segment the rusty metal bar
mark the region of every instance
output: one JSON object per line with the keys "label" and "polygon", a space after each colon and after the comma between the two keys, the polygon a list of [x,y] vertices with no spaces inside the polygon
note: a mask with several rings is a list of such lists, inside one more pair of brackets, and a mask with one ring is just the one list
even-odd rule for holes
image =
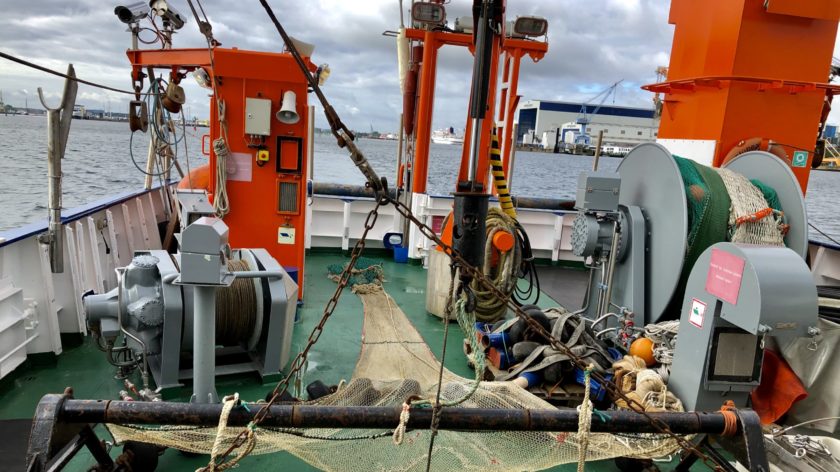
{"label": "rusty metal bar", "polygon": [[[98,423],[217,426],[222,404],[197,404],[166,402],[114,401],[65,399],[57,414],[59,423]],[[539,410],[505,409],[446,408],[442,412],[439,429],[448,430],[483,431],[578,431],[578,412],[572,409],[549,409]],[[301,405],[273,405],[261,425],[269,427],[318,428],[394,429],[399,423],[401,407],[344,407]],[[685,413],[656,413],[650,414],[667,425],[676,434],[722,434],[725,426],[724,415],[718,412],[710,413],[689,412]],[[630,411],[610,411],[592,419],[592,432],[627,433],[653,433],[658,432],[644,416]],[[432,418],[432,408],[419,408],[411,411],[408,427],[415,429],[429,429]],[[231,411],[228,421],[228,426],[245,426],[252,420],[258,409],[238,407]],[[49,403],[51,395],[47,395],[42,401]]]}
{"label": "rusty metal bar", "polygon": [[[322,182],[312,182],[312,195],[320,195],[342,197],[375,198],[374,192],[368,187],[362,185],[342,184]],[[513,196],[512,198],[517,209],[535,209],[561,211],[562,210],[574,211],[575,200],[569,200],[518,196],[520,197]],[[395,198],[396,193],[392,188],[388,194]]]}

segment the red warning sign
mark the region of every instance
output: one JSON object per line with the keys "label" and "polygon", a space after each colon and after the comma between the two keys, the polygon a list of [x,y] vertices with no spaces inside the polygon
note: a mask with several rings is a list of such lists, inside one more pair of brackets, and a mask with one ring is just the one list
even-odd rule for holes
{"label": "red warning sign", "polygon": [[745,263],[744,259],[720,249],[715,248],[712,251],[710,264],[705,287],[708,293],[720,299],[733,305],[737,304]]}

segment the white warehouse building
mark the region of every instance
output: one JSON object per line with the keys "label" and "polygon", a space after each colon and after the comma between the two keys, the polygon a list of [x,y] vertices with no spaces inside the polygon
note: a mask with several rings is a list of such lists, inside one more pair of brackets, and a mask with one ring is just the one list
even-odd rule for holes
{"label": "white warehouse building", "polygon": [[[528,100],[521,104],[518,111],[517,143],[540,145],[553,148],[555,141],[570,143],[574,142],[573,133],[580,133],[580,125],[575,125],[575,121],[582,116],[582,103],[535,100]],[[654,109],[608,105],[603,105],[593,114],[598,105],[585,105],[588,121],[586,133],[592,137],[593,144],[600,130],[604,130],[604,145],[634,146],[644,142],[655,142],[660,120],[654,117]],[[555,134],[558,130],[561,134],[558,140]]]}

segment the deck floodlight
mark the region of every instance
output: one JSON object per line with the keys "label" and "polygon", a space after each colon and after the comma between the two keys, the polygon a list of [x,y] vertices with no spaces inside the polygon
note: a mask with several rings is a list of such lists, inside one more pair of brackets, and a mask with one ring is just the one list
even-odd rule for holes
{"label": "deck floodlight", "polygon": [[414,3],[411,11],[413,20],[422,23],[435,25],[444,24],[446,17],[446,13],[443,5],[435,3]]}
{"label": "deck floodlight", "polygon": [[136,23],[148,16],[150,9],[149,5],[143,1],[118,6],[114,9],[114,12],[118,17],[120,21],[126,24]]}
{"label": "deck floodlight", "polygon": [[537,37],[545,35],[547,32],[548,21],[544,18],[533,16],[523,16],[516,18],[513,29],[515,34],[530,37]]}
{"label": "deck floodlight", "polygon": [[208,72],[203,68],[198,68],[193,72],[193,76],[197,84],[203,88],[212,90],[212,84],[210,76]]}
{"label": "deck floodlight", "polygon": [[174,8],[165,0],[151,0],[149,4],[152,14],[156,15],[162,18],[164,22],[169,24],[174,30],[180,30],[187,22],[186,17],[179,12]]}

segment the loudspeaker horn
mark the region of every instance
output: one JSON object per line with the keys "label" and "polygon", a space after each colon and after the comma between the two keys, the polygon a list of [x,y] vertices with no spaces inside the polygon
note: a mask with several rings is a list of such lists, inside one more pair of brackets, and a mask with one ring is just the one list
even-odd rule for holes
{"label": "loudspeaker horn", "polygon": [[284,93],[282,98],[281,109],[276,114],[277,120],[285,124],[295,124],[300,120],[300,116],[296,111],[296,93],[290,90]]}

